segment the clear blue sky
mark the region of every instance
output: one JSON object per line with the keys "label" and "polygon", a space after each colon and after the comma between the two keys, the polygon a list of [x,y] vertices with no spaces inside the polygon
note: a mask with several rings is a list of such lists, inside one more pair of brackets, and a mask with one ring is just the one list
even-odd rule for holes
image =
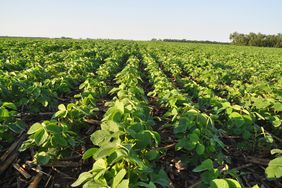
{"label": "clear blue sky", "polygon": [[192,0],[85,0],[0,0],[0,35],[19,36],[37,36],[58,37],[65,36],[79,38],[116,38],[145,40],[153,38],[170,38],[204,40],[229,41],[229,33],[236,31],[245,33],[252,32],[259,32],[267,34],[271,34],[282,33],[282,0]]}

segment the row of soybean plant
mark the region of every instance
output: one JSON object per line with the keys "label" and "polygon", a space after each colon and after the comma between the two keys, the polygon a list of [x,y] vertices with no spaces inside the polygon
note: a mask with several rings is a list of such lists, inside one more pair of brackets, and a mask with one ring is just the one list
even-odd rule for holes
{"label": "row of soybean plant", "polygon": [[[40,65],[35,63],[34,67],[29,69],[23,70],[19,72],[4,72],[0,77],[1,84],[0,87],[0,124],[1,122],[0,131],[0,140],[8,145],[14,140],[14,136],[28,127],[23,120],[24,114],[34,113],[35,115],[40,112],[49,111],[55,111],[60,101],[60,95],[72,95],[73,90],[78,89],[78,85],[89,77],[93,77],[93,73],[103,62],[101,55],[102,52],[99,53],[94,51],[93,57],[84,57],[78,54],[85,54],[80,51],[80,53],[73,52],[61,62],[53,63],[45,67],[45,69]],[[49,78],[45,74],[51,74]]]}
{"label": "row of soybean plant", "polygon": [[249,141],[250,138],[252,138],[253,134],[258,134],[259,128],[255,123],[256,117],[254,113],[250,112],[239,105],[232,104],[225,99],[218,96],[210,89],[206,87],[201,86],[184,74],[185,70],[183,61],[175,56],[170,54],[166,56],[163,54],[157,54],[155,58],[158,60],[164,71],[171,75],[175,80],[177,84],[180,88],[184,89],[193,103],[196,108],[205,113],[210,114],[211,118],[221,127],[217,127],[228,131],[227,135],[228,134],[237,135],[241,135],[244,139]]}
{"label": "row of soybean plant", "polygon": [[[253,152],[253,148],[259,149],[259,148],[263,149],[268,148],[270,153],[275,154],[276,149],[270,150],[272,148],[279,148],[279,143],[276,143],[272,136],[274,134],[279,134],[279,132],[270,130],[270,132],[265,131],[265,128],[270,129],[266,126],[267,121],[263,121],[264,123],[262,124],[262,119],[258,113],[253,111],[249,111],[242,106],[236,104],[232,104],[225,99],[218,96],[211,89],[202,86],[192,80],[188,77],[183,77],[183,71],[185,71],[185,65],[182,60],[172,55],[164,56],[159,55],[158,58],[161,62],[165,71],[172,75],[176,79],[178,84],[185,90],[196,104],[197,108],[201,110],[209,113],[215,122],[217,122],[218,128],[222,128],[229,135],[237,135],[242,136],[243,140],[242,141],[246,143],[245,151],[249,151]],[[279,159],[279,155],[278,157],[269,162],[268,168],[266,168],[266,174],[268,179],[278,178],[272,173],[268,169],[272,168],[274,161]],[[277,129],[278,128],[274,126],[270,128]],[[261,124],[265,126],[260,126]]]}
{"label": "row of soybean plant", "polygon": [[112,56],[104,60],[105,62],[99,66],[96,72],[92,77],[88,77],[87,80],[80,85],[81,93],[75,96],[79,99],[66,105],[60,104],[57,111],[50,120],[35,123],[30,128],[27,133],[29,136],[27,140],[23,144],[20,149],[21,152],[31,147],[35,147],[37,152],[33,157],[35,162],[41,164],[46,164],[55,159],[60,159],[69,156],[73,149],[83,143],[79,137],[80,133],[84,132],[89,128],[89,124],[87,123],[87,119],[95,119],[95,116],[98,110],[97,106],[97,102],[106,96],[111,87],[108,81],[113,77],[123,65],[124,59],[128,56],[122,47],[121,50],[112,54]]}
{"label": "row of soybean plant", "polygon": [[[281,90],[282,82],[277,71],[280,69],[271,68],[277,72],[268,73],[269,77],[264,77],[265,73],[261,73],[262,76],[253,76],[249,79],[241,77],[228,78],[230,74],[237,74],[238,69],[243,75],[252,75],[258,73],[257,66],[256,66],[260,60],[256,58],[252,60],[252,64],[247,64],[248,68],[243,66],[245,61],[239,60],[234,57],[229,59],[220,58],[217,54],[210,57],[203,57],[195,53],[178,56],[176,52],[175,56],[179,59],[178,62],[181,63],[189,77],[201,85],[210,89],[218,95],[226,99],[230,102],[236,103],[248,110],[256,112],[255,114],[259,119],[268,121],[274,130],[281,130],[281,126],[282,118],[281,114],[282,108],[281,98],[279,95],[279,90]],[[232,67],[233,73],[228,72],[228,66]],[[227,83],[223,80],[230,80]],[[265,63],[260,63],[260,65],[265,64]],[[278,61],[275,65],[280,63]],[[267,58],[263,59],[267,61]],[[246,70],[250,70],[247,73]]]}
{"label": "row of soybean plant", "polygon": [[[225,178],[225,174],[220,173],[220,169],[214,168],[214,162],[220,165],[224,165],[224,157],[221,151],[224,145],[220,138],[219,130],[217,130],[211,117],[205,113],[203,113],[197,109],[188,97],[175,87],[169,78],[164,74],[155,60],[148,54],[144,52],[144,63],[146,67],[145,69],[148,73],[150,81],[153,85],[153,90],[148,94],[158,98],[160,106],[164,107],[168,110],[164,116],[171,117],[171,122],[173,125],[173,132],[177,140],[175,147],[175,150],[185,152],[181,158],[182,162],[195,167],[192,172],[200,172],[202,179],[201,185],[206,186],[213,184],[219,185],[222,182],[231,186],[235,184],[240,188],[240,184],[235,180],[230,178]],[[214,158],[214,161],[210,160]],[[218,179],[223,178],[225,179]]]}
{"label": "row of soybean plant", "polygon": [[166,174],[163,170],[157,168],[153,162],[159,157],[158,151],[154,149],[160,142],[160,135],[152,129],[154,122],[150,113],[150,109],[148,105],[148,100],[142,86],[142,74],[140,71],[140,63],[138,57],[131,56],[127,62],[126,66],[121,72],[116,75],[116,83],[120,85],[109,92],[117,94],[112,101],[108,103],[109,108],[105,114],[101,124],[101,129],[94,132],[91,136],[93,147],[87,150],[82,159],[93,158],[94,160],[93,167],[89,171],[81,173],[77,180],[71,185],[75,187],[83,184],[83,187],[110,187],[114,188],[135,187],[156,187],[157,185],[168,188],[169,184]]}

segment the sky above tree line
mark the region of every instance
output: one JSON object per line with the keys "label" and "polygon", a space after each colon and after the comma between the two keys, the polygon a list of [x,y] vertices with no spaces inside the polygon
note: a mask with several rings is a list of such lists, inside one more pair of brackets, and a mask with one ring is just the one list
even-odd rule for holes
{"label": "sky above tree line", "polygon": [[0,36],[18,36],[41,37],[58,37],[89,38],[122,39],[149,40],[153,38],[162,39],[166,38],[175,39],[202,40],[220,41],[224,42],[229,41],[229,34],[235,31],[242,33],[259,32],[266,34],[273,34],[282,33],[282,0],[165,0],[23,0],[0,0]]}

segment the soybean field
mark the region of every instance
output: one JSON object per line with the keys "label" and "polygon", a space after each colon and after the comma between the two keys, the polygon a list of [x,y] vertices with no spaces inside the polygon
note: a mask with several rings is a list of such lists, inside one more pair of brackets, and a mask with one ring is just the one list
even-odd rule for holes
{"label": "soybean field", "polygon": [[120,188],[133,187],[155,188],[159,187],[170,188],[194,187],[229,188],[251,187],[256,188],[277,188],[282,186],[282,49],[214,44],[104,40],[44,39],[10,38],[1,38],[0,43],[0,187],[72,187],[95,188]]}

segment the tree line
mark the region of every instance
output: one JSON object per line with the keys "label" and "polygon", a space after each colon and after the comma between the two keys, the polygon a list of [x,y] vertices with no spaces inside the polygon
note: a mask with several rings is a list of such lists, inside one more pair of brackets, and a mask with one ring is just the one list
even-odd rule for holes
{"label": "tree line", "polygon": [[230,39],[232,44],[239,45],[253,46],[268,47],[276,47],[281,48],[282,46],[282,34],[280,33],[279,33],[276,35],[269,35],[258,33],[257,34],[252,32],[248,34],[244,34],[236,32],[230,34]]}
{"label": "tree line", "polygon": [[200,43],[215,44],[230,44],[227,42],[220,42],[216,41],[202,40],[195,40],[179,39],[158,39],[154,38],[150,40],[152,41],[156,41],[171,42],[178,42],[193,43]]}

